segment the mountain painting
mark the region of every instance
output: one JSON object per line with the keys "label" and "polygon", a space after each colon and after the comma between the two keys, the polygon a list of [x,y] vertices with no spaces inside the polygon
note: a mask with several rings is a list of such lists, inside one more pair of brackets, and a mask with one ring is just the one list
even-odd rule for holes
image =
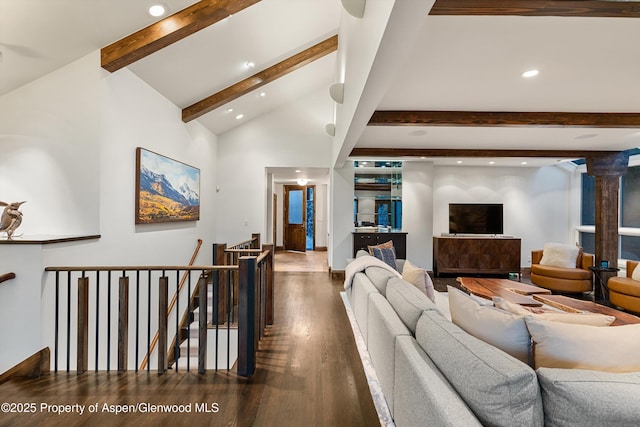
{"label": "mountain painting", "polygon": [[137,167],[136,184],[136,224],[142,224],[199,220],[200,208],[200,170],[196,168],[158,154],[139,147],[136,151],[136,163]]}

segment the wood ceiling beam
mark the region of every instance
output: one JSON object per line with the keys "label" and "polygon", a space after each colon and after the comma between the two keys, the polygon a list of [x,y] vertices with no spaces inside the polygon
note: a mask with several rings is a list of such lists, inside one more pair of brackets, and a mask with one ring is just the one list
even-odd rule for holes
{"label": "wood ceiling beam", "polygon": [[565,158],[569,159],[578,158],[593,158],[610,156],[617,153],[613,151],[558,150],[531,150],[509,149],[422,149],[400,148],[355,148],[350,152],[350,157],[385,158],[410,157],[473,157],[488,158],[492,157],[499,158]]}
{"label": "wood ceiling beam", "polygon": [[437,0],[431,10],[429,15],[491,15],[498,16],[502,15],[519,16],[554,16],[577,17],[621,17],[636,18],[640,17],[640,2],[613,1],[573,0],[558,0],[554,1],[548,0]]}
{"label": "wood ceiling beam", "polygon": [[101,66],[110,72],[114,72],[196,32],[228,17],[260,1],[261,0],[203,0],[107,46],[101,49]]}
{"label": "wood ceiling beam", "polygon": [[182,121],[188,122],[197,118],[219,107],[244,95],[306,65],[337,50],[338,46],[338,36],[335,35],[321,42],[272,66],[199,101],[187,107],[182,110]]}
{"label": "wood ceiling beam", "polygon": [[599,128],[640,128],[640,113],[603,113],[561,112],[497,112],[475,111],[375,111],[367,125],[372,126],[458,126],[481,127],[576,127]]}

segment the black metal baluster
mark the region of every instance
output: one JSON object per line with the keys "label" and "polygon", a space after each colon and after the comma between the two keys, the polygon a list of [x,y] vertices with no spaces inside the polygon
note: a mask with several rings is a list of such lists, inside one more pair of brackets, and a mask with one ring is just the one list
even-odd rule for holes
{"label": "black metal baluster", "polygon": [[230,335],[231,313],[233,310],[233,298],[231,294],[231,290],[233,287],[231,278],[232,274],[231,270],[227,281],[228,308],[227,319],[227,371],[230,371],[230,345],[229,347],[230,339]]}
{"label": "black metal baluster", "polygon": [[70,370],[70,339],[71,317],[71,273],[70,270],[67,274],[67,351],[66,358],[67,364],[66,371],[69,372]]}
{"label": "black metal baluster", "polygon": [[98,372],[99,358],[99,320],[100,314],[99,310],[100,290],[100,272],[96,269],[96,322],[95,345],[95,372]]}
{"label": "black metal baluster", "polygon": [[176,327],[175,342],[174,355],[175,367],[175,371],[178,372],[179,368],[178,364],[178,360],[180,356],[180,337],[179,322],[179,318],[178,314],[180,305],[179,304],[179,284],[180,280],[179,275],[179,270],[176,270],[176,303],[175,318],[176,316],[175,323]]}
{"label": "black metal baluster", "polygon": [[55,343],[54,348],[54,372],[58,373],[58,366],[59,344],[59,291],[60,293],[59,284],[59,271],[56,271],[55,278],[55,290],[56,294],[55,299],[55,314],[54,339]]}
{"label": "black metal baluster", "polygon": [[136,318],[135,348],[135,372],[138,372],[139,368],[138,362],[139,362],[139,319],[140,303],[139,305],[140,297],[140,270],[136,270],[136,310],[135,314]]}
{"label": "black metal baluster", "polygon": [[150,364],[151,354],[151,270],[148,270],[148,278],[147,276],[148,284],[148,291],[147,302],[148,300],[147,309],[147,348],[146,352],[147,354],[147,362],[146,367],[148,372],[150,371],[150,367],[151,363]]}
{"label": "black metal baluster", "polygon": [[107,294],[108,292],[107,299],[107,372],[111,371],[110,370],[111,348],[111,272],[110,269],[107,273]]}

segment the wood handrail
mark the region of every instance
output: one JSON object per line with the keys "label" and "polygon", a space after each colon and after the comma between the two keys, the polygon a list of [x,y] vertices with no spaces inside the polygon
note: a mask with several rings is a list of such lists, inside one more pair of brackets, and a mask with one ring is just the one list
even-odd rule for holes
{"label": "wood handrail", "polygon": [[[174,295],[167,309],[167,313],[166,314],[168,318],[176,303],[178,295],[182,290],[187,279],[189,275],[189,271],[185,271],[180,282],[178,287],[178,291]],[[153,351],[157,345],[159,337],[159,331],[156,332],[148,350],[140,366],[140,370],[144,370],[146,367],[150,356]],[[203,242],[202,239],[198,239],[196,247],[189,262],[189,266],[192,266],[198,254]]]}
{"label": "wood handrail", "polygon": [[260,249],[230,249],[229,248],[225,249],[226,254],[227,253],[254,253],[258,254],[262,252],[262,250]]}
{"label": "wood handrail", "polygon": [[0,275],[0,283],[13,279],[16,277],[15,273],[9,272],[11,273],[7,273]]}
{"label": "wood handrail", "polygon": [[44,271],[80,271],[78,272],[87,271],[151,271],[174,270],[197,271],[233,270],[237,270],[239,267],[232,265],[215,265],[193,266],[143,266],[130,266],[75,266],[53,267],[46,267]]}

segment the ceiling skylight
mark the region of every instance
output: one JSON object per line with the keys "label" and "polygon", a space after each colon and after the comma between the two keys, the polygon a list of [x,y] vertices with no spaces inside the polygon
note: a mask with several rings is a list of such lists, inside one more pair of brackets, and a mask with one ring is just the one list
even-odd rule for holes
{"label": "ceiling skylight", "polygon": [[539,74],[539,70],[535,69],[531,69],[526,71],[521,74],[523,78],[531,78],[536,76]]}

